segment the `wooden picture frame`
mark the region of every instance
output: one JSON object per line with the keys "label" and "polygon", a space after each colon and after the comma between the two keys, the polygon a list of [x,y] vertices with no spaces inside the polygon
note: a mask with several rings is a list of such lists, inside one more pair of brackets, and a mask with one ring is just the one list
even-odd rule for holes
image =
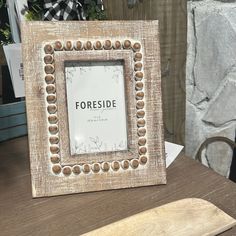
{"label": "wooden picture frame", "polygon": [[[26,91],[26,100],[28,128],[32,186],[32,193],[33,197],[49,196],[111,189],[135,187],[149,185],[166,184],[166,176],[162,112],[159,41],[158,21],[94,21],[92,22],[24,22],[22,26],[22,37],[24,72]],[[66,63],[71,62],[98,62],[121,61],[124,69],[123,76],[124,82],[125,104],[127,123],[127,150],[88,153],[71,155],[70,142],[70,129],[69,118],[70,114],[66,85],[65,73]],[[119,125],[119,121],[113,125]]]}

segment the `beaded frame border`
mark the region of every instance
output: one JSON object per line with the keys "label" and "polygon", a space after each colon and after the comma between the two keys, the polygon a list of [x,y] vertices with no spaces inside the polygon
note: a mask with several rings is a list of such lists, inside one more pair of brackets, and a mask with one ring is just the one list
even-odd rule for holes
{"label": "beaded frame border", "polygon": [[[64,43],[60,41],[56,41],[52,43],[47,43],[44,47],[44,54],[45,87],[45,93],[47,104],[49,138],[49,148],[50,152],[49,156],[52,163],[52,172],[57,175],[61,173],[67,176],[72,174],[78,175],[82,172],[87,174],[91,171],[97,174],[100,170],[106,172],[111,168],[112,170],[117,171],[121,168],[126,171],[130,167],[134,169],[146,164],[148,160],[147,156],[148,152],[146,145],[146,131],[145,127],[146,123],[145,118],[144,86],[143,80],[144,78],[143,65],[142,61],[143,55],[141,52],[141,43],[134,40],[127,39],[122,42],[119,40],[113,40],[114,44],[110,39],[104,41],[98,40],[94,42],[88,41],[84,42],[80,40],[74,42],[72,41],[67,41]],[[57,107],[56,84],[54,60],[54,53],[61,51],[72,51],[75,50],[132,50],[134,53],[133,57],[134,63],[134,73],[136,96],[137,103],[136,104],[136,110],[138,132],[136,136],[139,136],[138,142],[139,150],[138,149],[139,156],[130,159],[100,162],[96,162],[92,164],[86,163],[72,165],[62,165],[60,155],[60,131],[58,125]]]}
{"label": "beaded frame border", "polygon": [[[136,138],[137,137],[137,125],[135,124],[136,110],[132,108],[136,107],[135,91],[133,75],[133,53],[129,50],[102,50],[94,52],[93,50],[85,51],[63,51],[59,53],[55,53],[55,76],[57,79],[56,88],[59,95],[58,98],[58,116],[61,122],[59,122],[59,129],[64,131],[61,134],[61,146],[63,147],[60,152],[62,165],[73,165],[79,163],[93,163],[97,162],[99,163],[109,161],[109,162],[122,160],[125,158],[129,160],[139,156],[138,151],[138,142]],[[69,123],[67,114],[67,107],[62,104],[66,104],[67,96],[65,77],[65,64],[69,61],[79,61],[83,62],[94,61],[117,61],[115,60],[122,61],[124,69],[124,87],[126,107],[127,127],[127,131],[128,149],[123,151],[95,153],[75,155],[72,156],[69,148],[70,144],[68,129],[64,129]]]}
{"label": "beaded frame border", "polygon": [[[159,43],[158,22],[131,21],[127,22],[56,22],[25,22],[22,28],[23,55],[26,89],[26,98],[31,166],[32,192],[34,197],[48,196],[82,192],[160,184],[165,184],[166,180],[161,97]],[[136,139],[132,132],[131,139],[135,140],[137,148],[135,155],[131,158],[124,155],[120,158],[110,160],[105,158],[101,161],[77,162],[73,164],[66,164],[62,162],[61,150],[65,147],[61,143],[61,132],[65,138],[65,131],[61,130],[60,121],[57,110],[61,106],[56,102],[62,98],[57,97],[57,71],[55,59],[59,55],[68,55],[77,53],[90,52],[97,55],[100,51],[116,53],[128,52],[133,55],[131,60],[133,75],[132,79],[134,83],[132,95],[135,101],[131,108],[135,113],[136,117],[132,124],[136,126]],[[139,27],[139,34],[135,33],[131,28],[135,25]],[[63,123],[63,130],[67,127]],[[41,34],[43,28],[45,34]],[[59,70],[63,70],[61,65]]]}

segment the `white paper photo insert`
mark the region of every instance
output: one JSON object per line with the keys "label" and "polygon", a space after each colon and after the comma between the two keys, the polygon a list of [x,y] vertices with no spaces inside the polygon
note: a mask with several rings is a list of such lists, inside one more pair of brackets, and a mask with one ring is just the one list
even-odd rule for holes
{"label": "white paper photo insert", "polygon": [[123,61],[106,61],[98,62],[99,61],[90,62],[72,61],[74,62],[65,62],[65,72],[67,101],[68,113],[69,127],[70,149],[71,155],[91,153],[95,153],[127,150],[127,128],[124,81],[124,65]]}

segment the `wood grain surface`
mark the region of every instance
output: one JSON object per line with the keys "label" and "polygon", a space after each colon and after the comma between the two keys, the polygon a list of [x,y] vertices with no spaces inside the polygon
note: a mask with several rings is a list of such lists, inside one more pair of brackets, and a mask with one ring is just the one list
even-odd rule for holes
{"label": "wood grain surface", "polygon": [[185,67],[187,43],[187,0],[145,0],[141,1],[132,8],[128,8],[127,0],[104,0],[105,6],[109,20],[159,20],[160,24],[160,39],[161,61],[162,74],[163,108],[164,117],[165,135],[167,141],[178,143],[184,145],[185,139],[185,79]]}
{"label": "wood grain surface", "polygon": [[[136,187],[150,185],[166,184],[166,176],[162,109],[161,77],[160,64],[159,31],[158,21],[87,21],[79,22],[73,21],[67,22],[63,21],[57,22],[39,22],[23,22],[22,27],[22,47],[26,96],[27,118],[29,140],[33,197],[37,197],[96,191],[121,188]],[[122,155],[117,155],[119,159],[115,161],[113,156],[109,161],[110,168],[107,172],[102,169],[103,162],[109,160],[98,155],[100,163],[95,155],[87,156],[88,164],[78,157],[77,167],[81,169],[80,174],[73,172],[74,166],[65,166],[63,162],[67,157],[61,158],[61,153],[66,153],[68,146],[64,142],[68,127],[68,122],[63,122],[67,116],[67,105],[65,97],[60,101],[63,87],[55,92],[62,105],[58,105],[56,100],[54,104],[47,103],[48,85],[45,81],[46,74],[55,76],[55,81],[50,84],[58,89],[63,84],[63,60],[87,60],[117,58],[121,59],[122,51],[126,62],[127,50],[132,52],[131,63],[125,71],[125,92],[130,94],[126,97],[127,118],[128,138],[128,152],[132,152],[132,160],[124,151]],[[55,49],[54,56],[55,63],[45,65],[45,49],[46,45]],[[146,143],[142,146],[138,143],[140,136],[137,131],[139,120],[144,121]],[[140,92],[135,90],[135,85],[137,78],[135,71],[144,73],[142,80],[144,87],[141,93],[141,99],[137,98]],[[68,40],[72,45],[81,40],[85,46],[82,51],[74,49],[70,51],[65,48]],[[145,119],[138,119],[136,113],[139,109],[137,105],[138,100],[144,101]],[[104,43],[102,50],[88,50],[86,46],[89,40],[92,46],[98,40]],[[109,39],[111,44],[119,40],[123,49],[105,48],[105,44]],[[143,56],[142,62],[135,62],[136,51],[134,47],[135,43],[140,44],[140,52]],[[53,113],[58,119],[58,123],[51,125],[48,120],[50,107],[54,109]],[[58,135],[59,143],[52,145],[49,141],[51,133]],[[49,160],[55,153],[59,156],[60,162],[56,164]],[[94,163],[101,167],[99,172],[89,171],[94,167],[89,163]],[[124,161],[130,162],[129,168],[121,168]],[[141,163],[142,156],[148,159],[145,164]],[[59,57],[61,62],[59,66],[56,61]],[[132,165],[133,161],[139,164],[135,167]],[[136,152],[133,148],[136,141]],[[132,66],[133,74],[129,71]],[[109,135],[114,135],[111,130]],[[127,41],[130,45],[127,49]],[[118,167],[114,168],[114,162]],[[110,54],[106,51],[110,50]]]}
{"label": "wood grain surface", "polygon": [[169,236],[210,236],[214,236],[227,230],[236,225],[236,220],[231,217],[215,206],[207,201],[195,198],[190,198],[188,199],[184,199],[172,202],[168,204],[145,211],[121,220],[85,234],[82,236],[108,236],[112,235],[121,236],[144,236],[148,235]]}
{"label": "wood grain surface", "polygon": [[[55,236],[77,236],[149,209],[153,208],[178,200],[185,198],[201,198],[207,200],[215,205],[232,217],[236,218],[236,184],[217,174],[190,158],[184,156],[178,157],[176,161],[167,169],[168,184],[164,186],[154,186],[129,189],[104,191],[100,192],[75,194],[71,195],[46,198],[32,199],[29,166],[28,142],[27,137],[23,137],[0,144],[0,222],[1,236],[43,236],[48,235]],[[222,234],[225,236],[236,236],[236,227]]]}
{"label": "wood grain surface", "polygon": [[8,104],[4,104],[0,106],[0,142],[3,141],[22,136],[27,134],[27,130],[25,106],[25,102],[20,102],[12,103]]}

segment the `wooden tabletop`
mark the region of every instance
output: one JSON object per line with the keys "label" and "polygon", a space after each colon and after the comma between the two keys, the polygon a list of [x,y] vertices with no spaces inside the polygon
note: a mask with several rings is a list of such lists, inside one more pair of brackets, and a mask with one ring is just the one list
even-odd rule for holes
{"label": "wooden tabletop", "polygon": [[[201,198],[211,202],[231,216],[236,218],[236,184],[217,174],[193,160],[184,156],[178,157],[175,161],[167,170],[168,184],[165,186],[156,186],[117,190],[78,194],[45,198],[32,199],[31,195],[31,191],[27,137],[23,137],[0,144],[0,236],[22,236],[26,235],[43,236],[79,235],[142,211],[156,207],[177,200],[185,198]],[[234,228],[221,235],[236,236],[236,226]]]}

